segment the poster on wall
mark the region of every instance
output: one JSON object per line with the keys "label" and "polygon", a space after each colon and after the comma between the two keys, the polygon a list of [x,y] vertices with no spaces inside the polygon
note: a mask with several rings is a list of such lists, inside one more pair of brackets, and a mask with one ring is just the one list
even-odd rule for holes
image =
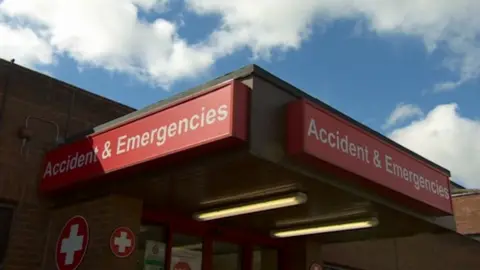
{"label": "poster on wall", "polygon": [[146,243],[145,249],[144,264],[144,270],[164,270],[165,260],[165,244],[161,242],[151,240],[147,240]]}
{"label": "poster on wall", "polygon": [[179,249],[173,248],[172,253],[171,270],[201,270],[202,262],[202,251],[195,251],[183,249]]}

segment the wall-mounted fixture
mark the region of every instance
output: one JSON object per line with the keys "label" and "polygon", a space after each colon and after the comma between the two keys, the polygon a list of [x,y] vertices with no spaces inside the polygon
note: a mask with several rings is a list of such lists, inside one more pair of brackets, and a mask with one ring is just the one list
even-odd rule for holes
{"label": "wall-mounted fixture", "polygon": [[54,143],[56,147],[61,142],[60,137],[60,129],[58,124],[53,121],[34,116],[27,116],[25,120],[24,124],[19,130],[18,135],[21,140],[22,138],[22,145],[20,150],[23,155],[25,153],[24,149],[29,141],[33,140],[32,139],[35,135],[33,131],[29,126],[30,121],[35,120],[52,126],[55,130],[55,134]]}

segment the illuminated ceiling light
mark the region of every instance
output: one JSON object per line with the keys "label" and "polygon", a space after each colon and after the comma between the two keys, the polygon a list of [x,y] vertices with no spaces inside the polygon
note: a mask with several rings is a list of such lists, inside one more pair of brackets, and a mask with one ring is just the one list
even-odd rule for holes
{"label": "illuminated ceiling light", "polygon": [[224,218],[234,216],[264,211],[293,206],[305,203],[307,200],[306,194],[302,193],[294,193],[296,194],[287,195],[282,197],[278,197],[258,202],[246,203],[242,205],[236,206],[199,213],[195,214],[194,218],[198,220],[205,221]]}
{"label": "illuminated ceiling light", "polygon": [[334,224],[325,225],[296,229],[280,230],[272,233],[273,236],[280,238],[292,237],[299,236],[325,233],[343,231],[370,228],[378,225],[379,222],[377,218],[369,218],[371,219],[358,220],[349,222]]}

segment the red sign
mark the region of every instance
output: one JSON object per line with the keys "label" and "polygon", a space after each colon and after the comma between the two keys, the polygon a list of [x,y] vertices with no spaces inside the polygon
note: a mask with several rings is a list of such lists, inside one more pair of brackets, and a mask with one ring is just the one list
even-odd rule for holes
{"label": "red sign", "polygon": [[191,270],[191,269],[188,263],[184,262],[179,262],[175,264],[174,269],[175,270]]}
{"label": "red sign", "polygon": [[57,269],[62,270],[75,270],[81,264],[87,249],[89,238],[89,230],[87,221],[82,216],[75,216],[66,222],[60,233],[60,235],[57,241],[55,254]]}
{"label": "red sign", "polygon": [[344,171],[352,173],[387,189],[398,192],[410,198],[434,208],[438,212],[451,214],[452,210],[449,175],[423,161],[419,160],[398,147],[364,130],[324,109],[302,100],[293,102],[289,107],[288,118],[288,143],[289,153],[293,155],[301,155],[330,164]]}
{"label": "red sign", "polygon": [[322,266],[320,264],[316,263],[312,263],[309,269],[310,270],[323,270]]}
{"label": "red sign", "polygon": [[197,147],[203,145],[222,142],[232,142],[245,141],[247,137],[247,118],[248,88],[240,82],[233,81],[168,105],[160,110],[142,117],[90,136],[74,143],[62,146],[47,153],[42,175],[41,190],[50,191],[78,182],[83,181],[115,171]]}
{"label": "red sign", "polygon": [[116,257],[123,258],[129,257],[135,249],[136,243],[136,239],[135,235],[130,228],[126,227],[120,227],[115,229],[112,234],[110,240],[110,246],[111,250]]}

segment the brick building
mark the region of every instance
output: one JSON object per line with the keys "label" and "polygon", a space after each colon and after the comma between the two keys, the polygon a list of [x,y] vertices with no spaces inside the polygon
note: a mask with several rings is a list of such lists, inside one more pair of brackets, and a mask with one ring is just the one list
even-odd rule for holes
{"label": "brick building", "polygon": [[0,59],[0,197],[2,201],[2,214],[0,254],[0,261],[5,265],[5,269],[40,269],[45,254],[43,251],[47,241],[49,221],[48,211],[49,205],[38,194],[39,171],[45,152],[66,138],[114,119],[133,111],[133,109],[38,73]]}
{"label": "brick building", "polygon": [[0,195],[2,199],[0,253],[4,269],[143,269],[239,270],[338,269],[386,270],[429,269],[480,269],[480,243],[455,231],[461,219],[453,217],[462,209],[456,196],[452,207],[449,171],[402,147],[256,66],[249,66],[138,111],[5,61],[0,61]]}
{"label": "brick building", "polygon": [[460,233],[478,240],[480,240],[480,190],[464,189],[459,189],[453,193],[453,204],[455,215],[457,230]]}

